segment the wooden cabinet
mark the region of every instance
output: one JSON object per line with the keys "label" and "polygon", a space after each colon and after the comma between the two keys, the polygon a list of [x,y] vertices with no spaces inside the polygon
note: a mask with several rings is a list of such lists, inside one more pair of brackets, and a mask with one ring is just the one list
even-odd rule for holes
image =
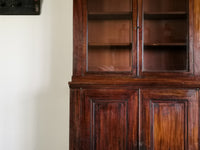
{"label": "wooden cabinet", "polygon": [[74,15],[73,36],[74,40],[73,63],[73,72],[72,81],[69,83],[71,92],[70,99],[70,150],[161,150],[200,150],[200,118],[199,114],[200,63],[200,4],[200,0],[90,0],[74,0]]}

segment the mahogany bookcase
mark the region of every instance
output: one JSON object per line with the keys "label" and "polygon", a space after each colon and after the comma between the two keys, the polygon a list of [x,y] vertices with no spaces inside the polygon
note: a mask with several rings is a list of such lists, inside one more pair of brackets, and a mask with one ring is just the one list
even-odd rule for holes
{"label": "mahogany bookcase", "polygon": [[73,37],[74,41],[73,60],[73,73],[72,80],[69,84],[70,88],[70,150],[180,150],[200,150],[200,105],[199,101],[200,75],[200,0],[74,0],[74,14]]}

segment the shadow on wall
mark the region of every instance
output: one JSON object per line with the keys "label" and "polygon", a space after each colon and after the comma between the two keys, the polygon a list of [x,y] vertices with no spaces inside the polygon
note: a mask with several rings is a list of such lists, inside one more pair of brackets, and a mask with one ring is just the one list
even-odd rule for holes
{"label": "shadow on wall", "polygon": [[[60,4],[58,1],[51,4],[48,16],[47,15],[48,20],[44,26],[50,26],[50,30],[49,39],[48,43],[50,43],[49,47],[50,55],[49,66],[49,72],[47,78],[49,78],[48,82],[48,86],[44,89],[36,96],[37,102],[36,108],[37,118],[36,142],[35,150],[67,150],[69,146],[68,138],[69,132],[69,94],[68,81],[70,80],[72,69],[72,21],[70,20],[72,15],[72,10],[71,6],[66,6],[65,0],[60,0]],[[71,16],[65,14],[71,9]],[[44,4],[40,6],[44,6],[46,4],[42,1],[40,2]]]}

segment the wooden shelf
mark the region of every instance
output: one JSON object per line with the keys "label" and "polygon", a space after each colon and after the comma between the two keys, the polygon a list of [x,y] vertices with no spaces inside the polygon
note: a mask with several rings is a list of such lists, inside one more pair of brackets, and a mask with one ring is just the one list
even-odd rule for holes
{"label": "wooden shelf", "polygon": [[185,47],[188,45],[185,43],[153,43],[149,44],[145,43],[144,46],[145,48],[158,47]]}
{"label": "wooden shelf", "polygon": [[186,19],[187,17],[187,13],[183,11],[184,12],[145,12],[144,15],[144,19]]}
{"label": "wooden shelf", "polygon": [[132,43],[102,43],[104,44],[100,43],[89,43],[88,46],[88,48],[103,48],[118,49],[122,48],[125,49],[131,49],[132,47]]}
{"label": "wooden shelf", "polygon": [[89,12],[88,15],[88,20],[128,20],[132,19],[132,12],[111,12],[113,13],[105,12]]}
{"label": "wooden shelf", "polygon": [[110,73],[114,71],[117,72],[127,72],[125,71],[129,72],[131,70],[131,66],[117,66],[111,65],[113,66],[109,65],[103,65],[93,66],[92,65],[88,66],[88,68],[89,72],[93,72],[98,71],[105,72],[109,73],[110,71]]}

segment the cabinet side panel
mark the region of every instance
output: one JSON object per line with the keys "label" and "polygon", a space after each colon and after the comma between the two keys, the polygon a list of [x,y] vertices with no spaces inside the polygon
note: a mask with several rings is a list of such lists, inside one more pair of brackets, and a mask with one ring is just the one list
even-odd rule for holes
{"label": "cabinet side panel", "polygon": [[80,76],[82,72],[82,65],[81,60],[82,62],[83,48],[83,43],[84,45],[83,38],[84,38],[83,35],[83,13],[84,9],[83,4],[83,0],[74,0],[73,3],[73,75],[76,76]]}
{"label": "cabinet side panel", "polygon": [[81,94],[79,89],[71,89],[70,92],[70,150],[80,150],[80,121],[81,111],[80,98],[80,94]]}
{"label": "cabinet side panel", "polygon": [[199,17],[200,11],[200,1],[198,0],[194,0],[194,68],[195,74],[196,76],[200,76],[200,15]]}

